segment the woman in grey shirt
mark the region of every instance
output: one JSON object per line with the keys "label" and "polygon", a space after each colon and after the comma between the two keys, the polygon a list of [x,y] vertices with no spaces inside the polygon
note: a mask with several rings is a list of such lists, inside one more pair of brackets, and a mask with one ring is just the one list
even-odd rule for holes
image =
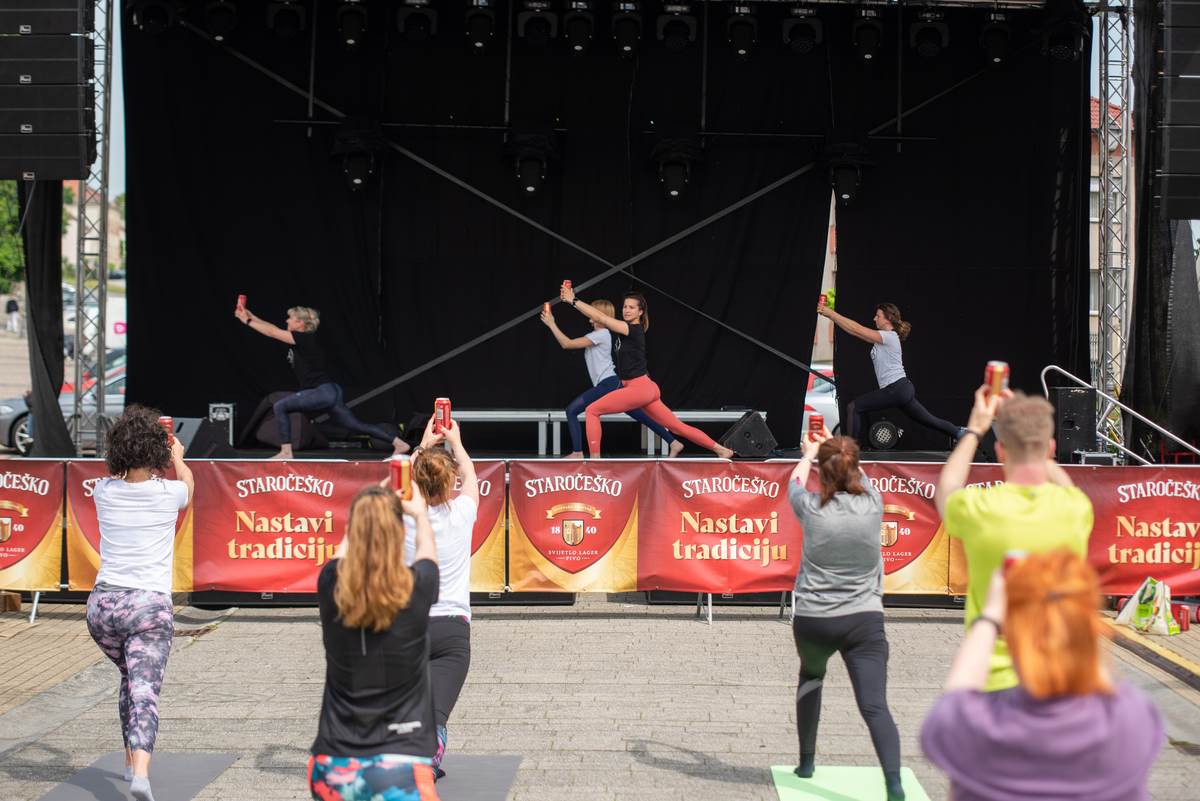
{"label": "woman in grey shirt", "polygon": [[[879,541],[884,501],[859,467],[859,447],[850,437],[830,437],[827,431],[805,442],[803,457],[793,471],[789,485],[789,500],[804,530],[801,565],[795,582],[793,632],[801,663],[796,704],[800,763],[794,772],[803,779],[813,776],[821,691],[829,657],[840,651],[848,671],[858,706],[867,726],[884,773],[887,801],[898,801],[905,797],[901,786],[899,734],[886,702],[886,670],[889,651],[883,624],[882,589],[883,566]],[[818,466],[820,490],[812,493],[805,487],[814,459]]]}

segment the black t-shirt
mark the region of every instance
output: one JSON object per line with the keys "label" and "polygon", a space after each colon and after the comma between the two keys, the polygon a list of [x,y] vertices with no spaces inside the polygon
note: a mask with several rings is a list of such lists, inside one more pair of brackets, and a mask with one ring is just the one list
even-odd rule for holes
{"label": "black t-shirt", "polygon": [[19,312],[19,307],[18,302],[14,299],[10,298],[6,304],[6,313]]}
{"label": "black t-shirt", "polygon": [[642,325],[629,323],[629,334],[623,336],[614,331],[612,335],[612,343],[611,348],[613,360],[618,377],[623,380],[630,380],[647,374],[648,370],[645,349],[645,337]]}
{"label": "black t-shirt", "polygon": [[311,753],[347,757],[363,757],[388,753],[432,758],[437,747],[429,671],[428,623],[430,608],[438,597],[439,571],[435,562],[422,559],[412,566],[414,585],[409,606],[398,613],[389,630],[380,632],[343,626],[334,598],[339,560],[327,562],[318,579],[318,598],[326,663],[325,685],[317,735]]}
{"label": "black t-shirt", "polygon": [[324,353],[318,341],[316,332],[291,332],[295,343],[289,351],[288,359],[294,370],[301,389],[311,389],[332,381],[325,369]]}

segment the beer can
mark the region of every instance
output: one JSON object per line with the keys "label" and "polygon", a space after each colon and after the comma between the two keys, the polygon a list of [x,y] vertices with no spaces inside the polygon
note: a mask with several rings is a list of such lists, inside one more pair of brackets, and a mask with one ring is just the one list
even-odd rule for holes
{"label": "beer can", "polygon": [[1013,564],[1023,559],[1028,555],[1026,551],[1014,549],[1006,552],[1004,556],[1003,567],[1004,572],[1007,573]]}
{"label": "beer can", "polygon": [[392,490],[401,492],[401,497],[405,500],[412,500],[411,473],[411,458],[407,455],[397,455],[390,458],[390,473]]}
{"label": "beer can", "polygon": [[543,313],[549,316],[550,312],[551,304],[547,302],[543,304]]}
{"label": "beer can", "polygon": [[824,426],[824,422],[823,415],[813,412],[809,418],[809,433],[810,439],[814,439],[818,436],[823,434]]}
{"label": "beer can", "polygon": [[1002,361],[989,361],[986,366],[985,373],[985,383],[989,386],[988,395],[997,395],[1009,387],[1009,367],[1007,363]]}
{"label": "beer can", "polygon": [[158,424],[164,428],[168,435],[168,443],[174,443],[174,422],[172,417],[168,416],[160,416],[158,419]]}
{"label": "beer can", "polygon": [[451,403],[449,398],[442,397],[435,400],[434,419],[434,432],[439,433],[444,429],[449,429],[451,426]]}
{"label": "beer can", "polygon": [[572,283],[570,279],[565,279],[563,282],[563,286],[566,288],[570,288],[572,287]]}
{"label": "beer can", "polygon": [[824,292],[819,297],[819,306],[824,307],[827,305],[827,296]]}
{"label": "beer can", "polygon": [[239,294],[237,300],[237,308],[244,310],[246,306],[247,300],[247,296],[244,294]]}

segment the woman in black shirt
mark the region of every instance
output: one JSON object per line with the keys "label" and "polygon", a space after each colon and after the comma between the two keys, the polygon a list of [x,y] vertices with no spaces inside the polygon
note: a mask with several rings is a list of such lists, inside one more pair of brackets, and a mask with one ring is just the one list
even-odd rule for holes
{"label": "woman in black shirt", "polygon": [[[308,774],[312,797],[318,801],[364,801],[375,798],[401,798],[416,801],[437,801],[431,760],[437,746],[428,665],[428,614],[438,595],[439,579],[435,539],[424,500],[414,483],[412,501],[402,501],[389,489],[368,486],[352,501],[347,533],[337,558],[324,565],[318,580],[318,598],[326,663],[325,685],[317,735],[312,747]],[[416,521],[414,562],[411,567],[405,564],[403,512]]]}
{"label": "woman in black shirt", "polygon": [[713,452],[723,459],[732,457],[733,451],[717,443],[702,431],[684,423],[661,401],[659,386],[649,378],[645,349],[645,333],[649,325],[646,300],[641,294],[629,293],[624,296],[622,307],[622,319],[617,319],[576,298],[571,287],[565,284],[560,289],[561,299],[574,307],[590,320],[602,324],[612,332],[612,349],[613,361],[622,386],[588,405],[586,409],[586,431],[591,458],[600,457],[601,428],[600,415],[640,409],[652,420],[671,432]]}
{"label": "woman in black shirt", "polygon": [[395,455],[402,454],[411,449],[409,445],[380,426],[361,422],[344,403],[343,389],[326,373],[324,356],[316,335],[320,321],[319,310],[307,307],[293,307],[289,309],[285,329],[254,316],[247,308],[235,307],[235,316],[258,333],[291,345],[288,356],[301,390],[276,402],[273,407],[280,436],[281,451],[272,458],[291,459],[293,454],[289,413],[302,412],[308,414],[327,413],[334,424],[351,432],[365,434],[385,442],[391,442]]}

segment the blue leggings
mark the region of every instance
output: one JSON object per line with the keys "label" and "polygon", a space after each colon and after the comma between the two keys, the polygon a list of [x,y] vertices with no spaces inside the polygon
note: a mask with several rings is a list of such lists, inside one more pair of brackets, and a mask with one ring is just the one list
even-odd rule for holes
{"label": "blue leggings", "polygon": [[390,444],[396,436],[382,427],[360,421],[343,402],[343,391],[340,385],[331,382],[322,384],[315,388],[302,390],[286,397],[273,404],[273,409],[275,414],[282,445],[291,444],[291,429],[289,413],[296,412],[308,413],[327,412],[334,424],[351,432],[365,434]]}
{"label": "blue leggings", "polygon": [[[615,376],[610,376],[575,398],[566,409],[567,424],[574,452],[582,452],[582,428],[578,418],[591,403],[615,390],[620,389],[622,385],[620,379]],[[627,411],[627,415],[648,428],[669,444],[675,441],[674,436],[666,429],[651,419],[641,408]]]}

